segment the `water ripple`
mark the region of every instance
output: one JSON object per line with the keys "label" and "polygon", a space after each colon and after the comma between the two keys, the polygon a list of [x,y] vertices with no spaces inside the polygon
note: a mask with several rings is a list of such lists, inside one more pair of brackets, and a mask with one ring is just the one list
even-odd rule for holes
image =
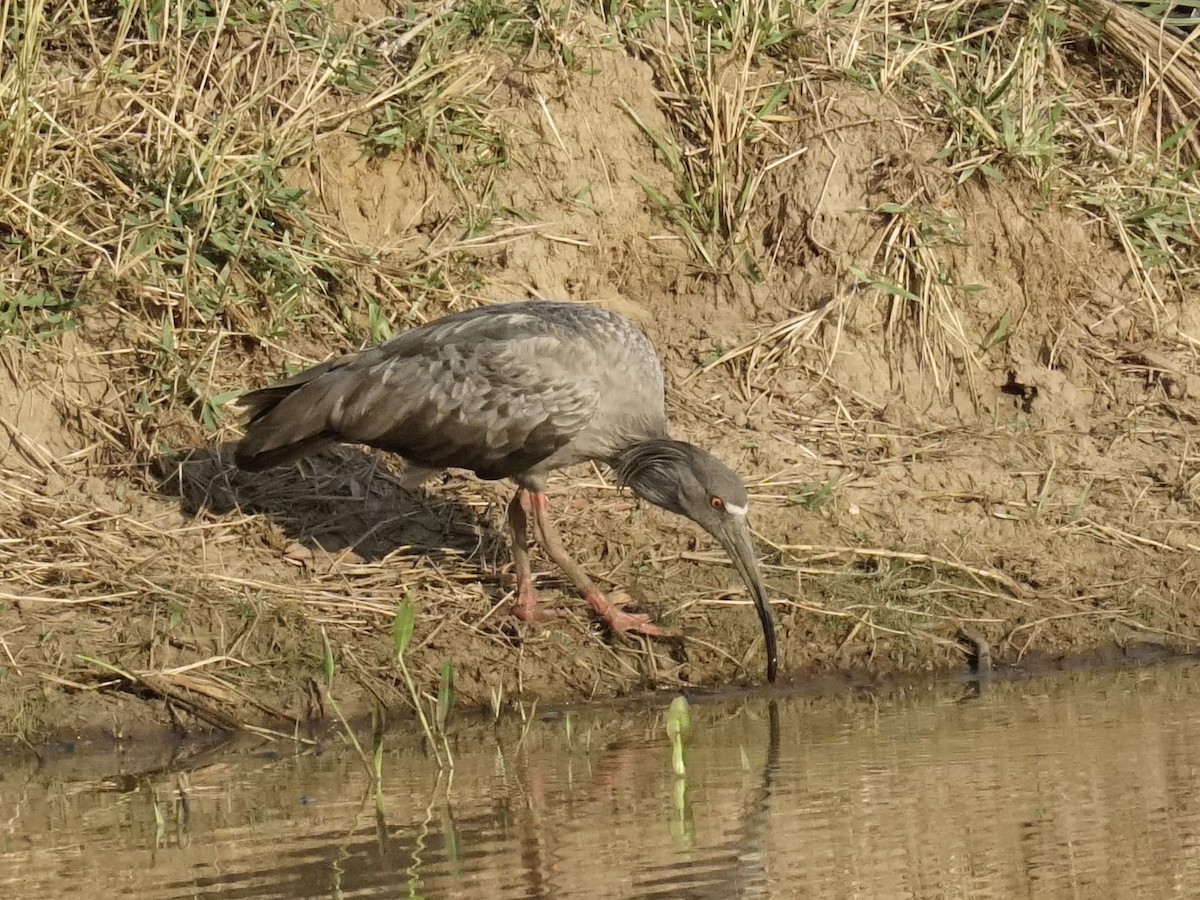
{"label": "water ripple", "polygon": [[636,714],[580,713],[511,732],[477,729],[457,747],[452,781],[398,738],[386,758],[381,814],[357,758],[338,753],[218,755],[182,771],[99,780],[56,778],[47,769],[12,770],[0,778],[0,891],[11,897],[136,896],[140,898],[459,897],[504,898],[579,897],[1044,898],[1188,896],[1200,882],[1200,681],[1195,668],[1177,667],[996,685],[971,700],[953,685],[865,698],[706,701],[694,708],[686,781],[673,775],[660,709]]}

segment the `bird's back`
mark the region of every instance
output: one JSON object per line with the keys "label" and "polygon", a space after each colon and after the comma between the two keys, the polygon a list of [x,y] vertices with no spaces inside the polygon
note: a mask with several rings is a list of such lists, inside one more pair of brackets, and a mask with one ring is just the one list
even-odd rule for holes
{"label": "bird's back", "polygon": [[662,370],[650,340],[631,321],[604,309],[579,304],[529,301],[492,306],[452,314],[401,334],[381,345],[324,363],[281,384],[245,395],[240,404],[249,411],[249,427],[236,455],[241,467],[255,470],[289,461],[332,441],[358,442],[396,452],[418,466],[468,468],[487,478],[539,473],[590,459],[609,459],[630,441],[666,434]]}

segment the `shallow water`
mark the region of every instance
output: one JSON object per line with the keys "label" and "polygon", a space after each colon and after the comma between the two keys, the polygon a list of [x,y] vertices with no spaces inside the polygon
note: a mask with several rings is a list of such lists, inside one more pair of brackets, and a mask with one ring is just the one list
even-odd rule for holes
{"label": "shallow water", "polygon": [[179,759],[159,773],[140,773],[135,756],[83,760],[60,754],[43,766],[9,765],[0,776],[0,895],[7,897],[335,897],[342,896],[511,897],[1150,898],[1200,895],[1200,666],[1170,667],[1064,676],[992,685],[977,694],[968,685],[940,685],[842,697],[708,700],[694,704],[685,780],[672,773],[663,708],[539,715],[526,729],[515,716],[498,728],[461,725],[450,779],[400,734],[385,741],[383,807],[378,817],[361,761],[349,751],[264,743]]}

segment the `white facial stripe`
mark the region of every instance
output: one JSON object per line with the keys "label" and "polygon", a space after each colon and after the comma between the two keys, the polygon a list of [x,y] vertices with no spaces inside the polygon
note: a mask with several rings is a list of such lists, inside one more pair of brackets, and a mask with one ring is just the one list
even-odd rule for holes
{"label": "white facial stripe", "polygon": [[725,503],[725,509],[730,515],[745,517],[748,511],[748,506],[740,506],[729,503]]}

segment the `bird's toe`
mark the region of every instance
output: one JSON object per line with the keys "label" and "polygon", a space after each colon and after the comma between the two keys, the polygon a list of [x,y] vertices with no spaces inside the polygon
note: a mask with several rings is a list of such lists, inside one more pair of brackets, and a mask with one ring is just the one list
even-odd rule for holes
{"label": "bird's toe", "polygon": [[649,637],[664,638],[678,638],[682,636],[679,632],[664,628],[654,623],[648,615],[640,614],[622,614],[621,620],[609,623],[613,629],[623,634],[634,633]]}
{"label": "bird's toe", "polygon": [[[610,604],[609,609],[601,616],[614,632],[622,634],[634,633],[649,637],[666,638],[676,638],[680,637],[679,633],[662,627],[654,623],[650,615],[639,613],[627,613]],[[621,593],[615,596],[626,596]]]}
{"label": "bird's toe", "polygon": [[561,613],[553,610],[549,610],[539,603],[531,588],[520,591],[516,600],[510,610],[511,614],[520,621],[531,624],[543,624],[561,617]]}

